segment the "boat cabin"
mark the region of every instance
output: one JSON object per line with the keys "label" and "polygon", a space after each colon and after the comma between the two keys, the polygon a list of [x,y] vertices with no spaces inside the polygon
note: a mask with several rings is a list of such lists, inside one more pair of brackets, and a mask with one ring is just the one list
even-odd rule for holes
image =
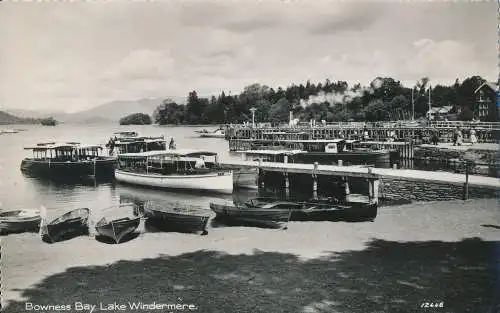
{"label": "boat cabin", "polygon": [[162,151],[166,150],[167,146],[166,141],[162,135],[161,137],[131,137],[117,138],[117,140],[111,140],[107,145],[110,150],[110,154],[138,153],[142,152],[155,151]]}
{"label": "boat cabin", "polygon": [[138,137],[138,133],[134,131],[123,131],[121,132],[114,132],[113,135],[114,135],[118,138],[123,138]]}
{"label": "boat cabin", "polygon": [[217,153],[200,150],[174,149],[176,150],[155,151],[151,151],[139,153],[127,153],[118,155],[118,169],[129,172],[151,174],[155,173],[160,175],[177,174],[185,174],[204,173],[218,168]]}
{"label": "boat cabin", "polygon": [[24,150],[32,150],[33,154],[33,159],[38,160],[47,160],[63,162],[74,162],[84,160],[90,160],[102,157],[102,147],[98,145],[81,145],[76,142],[70,142],[58,144],[53,142],[51,143],[41,143],[31,147],[25,147]]}
{"label": "boat cabin", "polygon": [[281,150],[272,149],[268,150],[258,150],[236,151],[241,154],[244,161],[258,161],[260,160],[264,162],[282,162],[280,163],[291,161],[291,156],[301,153],[305,153],[307,151],[299,150]]}
{"label": "boat cabin", "polygon": [[270,143],[261,142],[261,145],[254,145],[254,150],[269,151],[273,150],[282,151],[299,150],[304,153],[311,152],[320,152],[334,154],[350,151],[352,151],[358,148],[360,143],[358,140],[335,139],[327,140],[320,139],[316,140],[281,140],[276,142],[277,146],[275,145],[267,145]]}

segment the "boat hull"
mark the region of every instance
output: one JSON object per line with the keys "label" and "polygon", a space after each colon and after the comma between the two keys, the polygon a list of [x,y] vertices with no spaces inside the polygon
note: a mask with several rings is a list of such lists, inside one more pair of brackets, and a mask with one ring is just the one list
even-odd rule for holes
{"label": "boat hull", "polygon": [[89,230],[88,221],[90,210],[85,208],[71,211],[56,219],[50,223],[41,227],[41,236],[43,241],[51,243],[67,240],[83,235],[89,235]]}
{"label": "boat hull", "polygon": [[117,244],[121,242],[123,238],[132,233],[138,228],[140,221],[140,217],[132,219],[125,218],[108,222],[103,224],[98,223],[95,228],[97,233],[102,236],[113,240]]}
{"label": "boat hull", "polygon": [[252,189],[258,189],[258,170],[256,169],[241,169],[239,170],[234,172],[233,177],[233,181],[235,186],[239,188]]}
{"label": "boat hull", "polygon": [[205,233],[207,224],[210,216],[202,216],[183,214],[172,212],[168,212],[157,210],[145,210],[145,216],[148,217],[147,223],[151,225],[160,230],[166,231],[187,232],[195,232],[200,231]]}
{"label": "boat hull", "polygon": [[14,219],[0,219],[0,234],[16,233],[26,231],[38,231],[41,220],[41,217],[34,217],[32,218],[28,218],[20,220]]}
{"label": "boat hull", "polygon": [[147,174],[142,174],[129,172],[117,169],[115,172],[115,177],[117,181],[130,184],[140,185],[161,188],[175,189],[192,190],[201,190],[229,194],[231,194],[233,190],[233,172],[215,172],[203,174],[183,175],[169,175]]}
{"label": "boat hull", "polygon": [[99,159],[95,161],[89,160],[74,162],[51,162],[44,160],[39,160],[28,158],[22,160],[20,168],[22,172],[32,175],[42,177],[49,177],[68,178],[88,176],[112,177],[117,164],[116,158],[109,158]]}
{"label": "boat hull", "polygon": [[328,206],[311,209],[292,210],[291,219],[293,221],[345,221],[352,222],[373,221],[376,217],[378,208],[377,204],[351,203],[344,205],[336,205]]}
{"label": "boat hull", "polygon": [[41,217],[38,210],[16,210],[12,211],[8,211],[0,213],[0,234],[16,233],[20,232],[29,231],[34,231],[38,230],[41,222]]}
{"label": "boat hull", "polygon": [[217,220],[228,222],[231,224],[237,224],[276,227],[290,220],[290,210],[282,209],[274,209],[244,208],[221,204],[210,203],[211,210],[215,212]]}

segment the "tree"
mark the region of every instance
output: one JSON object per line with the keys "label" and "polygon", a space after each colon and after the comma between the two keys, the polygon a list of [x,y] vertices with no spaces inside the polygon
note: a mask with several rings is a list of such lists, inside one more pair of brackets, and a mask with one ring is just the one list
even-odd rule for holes
{"label": "tree", "polygon": [[119,120],[120,125],[148,125],[152,124],[152,122],[151,118],[148,114],[140,113],[133,113],[135,114],[131,114],[124,117]]}
{"label": "tree", "polygon": [[281,122],[288,121],[289,116],[289,112],[292,110],[290,102],[284,97],[280,99],[270,107],[269,114],[269,118],[274,122]]}

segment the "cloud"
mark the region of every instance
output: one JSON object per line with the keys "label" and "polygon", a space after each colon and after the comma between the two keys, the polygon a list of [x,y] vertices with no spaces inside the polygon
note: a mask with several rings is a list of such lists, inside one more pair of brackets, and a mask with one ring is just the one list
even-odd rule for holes
{"label": "cloud", "polygon": [[105,73],[104,77],[110,79],[135,80],[152,80],[168,78],[171,74],[175,65],[175,60],[170,56],[169,51],[159,51],[144,49],[136,50],[131,52],[121,61]]}
{"label": "cloud", "polygon": [[436,42],[427,38],[416,40],[413,44],[414,49],[408,55],[407,68],[408,72],[415,76],[425,76],[437,79],[443,79],[450,74],[457,76],[455,77],[473,75],[479,71],[482,67],[477,61],[474,45],[452,40],[447,40]]}
{"label": "cloud", "polygon": [[144,97],[185,96],[191,89],[205,95],[227,91],[238,92],[248,85],[256,82],[274,87],[302,83],[306,81],[343,80],[368,84],[377,76],[388,76],[403,81],[414,81],[425,75],[433,82],[453,82],[455,78],[478,74],[493,80],[497,78],[496,15],[495,3],[476,3],[444,4],[440,2],[350,2],[322,0],[314,1],[267,1],[187,1],[26,3],[4,3],[0,12],[0,36],[2,43],[0,54],[0,103],[7,107],[37,106],[41,108],[87,108],[102,101],[136,99]]}

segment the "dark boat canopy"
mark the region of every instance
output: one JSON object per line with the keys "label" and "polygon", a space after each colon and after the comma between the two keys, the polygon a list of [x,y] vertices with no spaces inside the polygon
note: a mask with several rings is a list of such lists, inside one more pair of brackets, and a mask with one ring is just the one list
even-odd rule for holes
{"label": "dark boat canopy", "polygon": [[103,149],[102,146],[98,145],[80,145],[79,143],[73,142],[64,143],[58,144],[57,144],[53,142],[49,143],[40,143],[35,146],[32,146],[24,147],[25,150],[41,151],[56,150],[73,150],[77,149],[82,150],[99,149]]}

